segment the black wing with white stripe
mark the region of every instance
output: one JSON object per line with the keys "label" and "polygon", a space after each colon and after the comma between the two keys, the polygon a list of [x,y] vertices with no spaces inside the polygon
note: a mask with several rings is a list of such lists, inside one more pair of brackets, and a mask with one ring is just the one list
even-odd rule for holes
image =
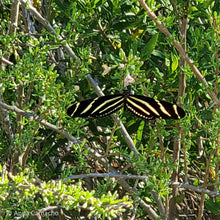
{"label": "black wing with white stripe", "polygon": [[168,102],[147,97],[139,95],[129,95],[126,99],[126,108],[131,112],[137,116],[146,119],[153,119],[157,118],[170,119],[179,119],[184,118],[185,114],[184,110],[175,104],[172,104]]}
{"label": "black wing with white stripe", "polygon": [[98,97],[94,99],[90,99],[79,102],[73,105],[67,110],[67,114],[72,117],[104,117],[109,115],[115,112],[124,106],[124,99],[123,95],[106,95],[108,96],[104,96]]}
{"label": "black wing with white stripe", "polygon": [[72,117],[104,117],[110,115],[118,110],[123,107],[131,112],[137,116],[146,119],[153,119],[157,118],[170,119],[179,119],[184,118],[185,114],[184,110],[175,104],[173,104],[160,100],[155,100],[155,99],[139,95],[130,95],[126,90],[123,94],[115,95],[110,95],[94,98],[96,99],[90,99],[82,101],[73,105],[67,110],[67,114]]}

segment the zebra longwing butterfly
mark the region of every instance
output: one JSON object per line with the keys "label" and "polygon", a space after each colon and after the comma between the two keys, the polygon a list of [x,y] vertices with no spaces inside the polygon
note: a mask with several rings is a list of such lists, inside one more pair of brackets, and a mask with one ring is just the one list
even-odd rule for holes
{"label": "zebra longwing butterfly", "polygon": [[123,107],[137,116],[148,120],[157,118],[168,119],[180,119],[184,117],[185,113],[183,109],[175,104],[168,103],[168,102],[147,97],[140,95],[131,95],[125,90],[123,94],[120,94],[103,96],[92,99],[85,100],[77,103],[68,108],[67,113],[70,117],[104,117],[110,115],[118,110]]}

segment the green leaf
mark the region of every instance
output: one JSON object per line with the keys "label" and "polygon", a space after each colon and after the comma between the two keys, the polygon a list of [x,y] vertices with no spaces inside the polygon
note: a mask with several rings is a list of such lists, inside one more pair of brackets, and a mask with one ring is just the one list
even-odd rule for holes
{"label": "green leaf", "polygon": [[145,123],[145,122],[146,121],[142,120],[138,128],[137,133],[137,140],[140,141],[142,140],[143,131]]}
{"label": "green leaf", "polygon": [[172,54],[171,53],[171,58],[172,62],[171,67],[172,72],[174,72],[177,68],[179,63],[178,62],[178,57],[176,55]]}
{"label": "green leaf", "polygon": [[156,44],[158,39],[159,33],[156,34],[151,37],[151,38],[144,47],[141,52],[141,59],[144,60],[145,60],[150,57],[150,56],[155,48]]}
{"label": "green leaf", "polygon": [[212,201],[214,200],[209,197],[205,204],[205,207],[214,214],[216,215],[220,215],[220,199],[218,198],[216,198],[216,201]]}
{"label": "green leaf", "polygon": [[194,185],[198,186],[199,182],[199,179],[197,177],[193,183],[193,185]]}

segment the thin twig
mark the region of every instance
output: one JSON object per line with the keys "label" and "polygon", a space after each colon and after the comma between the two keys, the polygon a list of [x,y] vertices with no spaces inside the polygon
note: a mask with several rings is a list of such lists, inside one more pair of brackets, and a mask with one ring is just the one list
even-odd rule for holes
{"label": "thin twig", "polygon": [[117,50],[116,49],[113,44],[111,40],[112,39],[109,39],[105,33],[105,32],[102,26],[100,21],[99,20],[98,25],[99,29],[103,37],[106,39],[113,49],[113,50]]}
{"label": "thin twig", "polygon": [[17,25],[18,27],[18,22],[19,10],[20,0],[17,0],[13,1],[10,15],[11,15],[10,21],[11,19],[11,24],[9,30],[9,35],[12,35],[14,33],[16,36]]}
{"label": "thin twig", "polygon": [[191,185],[188,183],[176,183],[178,184],[178,188],[183,188],[190,189],[195,192],[202,193],[209,195],[211,197],[219,197],[220,199],[220,193],[217,191],[212,191],[205,188],[202,188],[198,186]]}
{"label": "thin twig", "polygon": [[164,204],[163,206],[163,204],[162,200],[158,193],[159,192],[156,192],[152,190],[151,192],[154,198],[154,199],[156,202],[158,206],[159,211],[161,215],[161,217],[162,215],[164,220],[166,215]]}
{"label": "thin twig", "polygon": [[101,178],[99,177],[106,178],[113,178],[130,179],[136,179],[145,180],[149,177],[145,176],[135,175],[125,175],[118,173],[89,173],[87,174],[71,175],[68,177],[64,179],[64,183],[65,182],[69,180],[77,179],[92,178]]}
{"label": "thin twig", "polygon": [[9,65],[14,65],[12,62],[7,59],[3,57],[0,57],[0,59],[4,64]]}

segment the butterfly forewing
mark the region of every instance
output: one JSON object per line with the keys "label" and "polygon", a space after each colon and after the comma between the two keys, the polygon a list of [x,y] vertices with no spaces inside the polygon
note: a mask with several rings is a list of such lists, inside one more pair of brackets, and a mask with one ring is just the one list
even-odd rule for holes
{"label": "butterfly forewing", "polygon": [[159,100],[155,100],[155,99],[139,95],[129,95],[126,100],[126,108],[131,112],[137,116],[146,119],[153,119],[157,118],[170,119],[179,119],[185,116],[185,112],[179,106],[163,101]]}
{"label": "butterfly forewing", "polygon": [[124,99],[123,95],[107,95],[109,96],[105,96],[94,98],[96,99],[91,99],[85,100],[75,104],[68,108],[67,113],[69,116],[74,117],[104,117],[109,115],[115,112],[121,108],[124,104]]}

